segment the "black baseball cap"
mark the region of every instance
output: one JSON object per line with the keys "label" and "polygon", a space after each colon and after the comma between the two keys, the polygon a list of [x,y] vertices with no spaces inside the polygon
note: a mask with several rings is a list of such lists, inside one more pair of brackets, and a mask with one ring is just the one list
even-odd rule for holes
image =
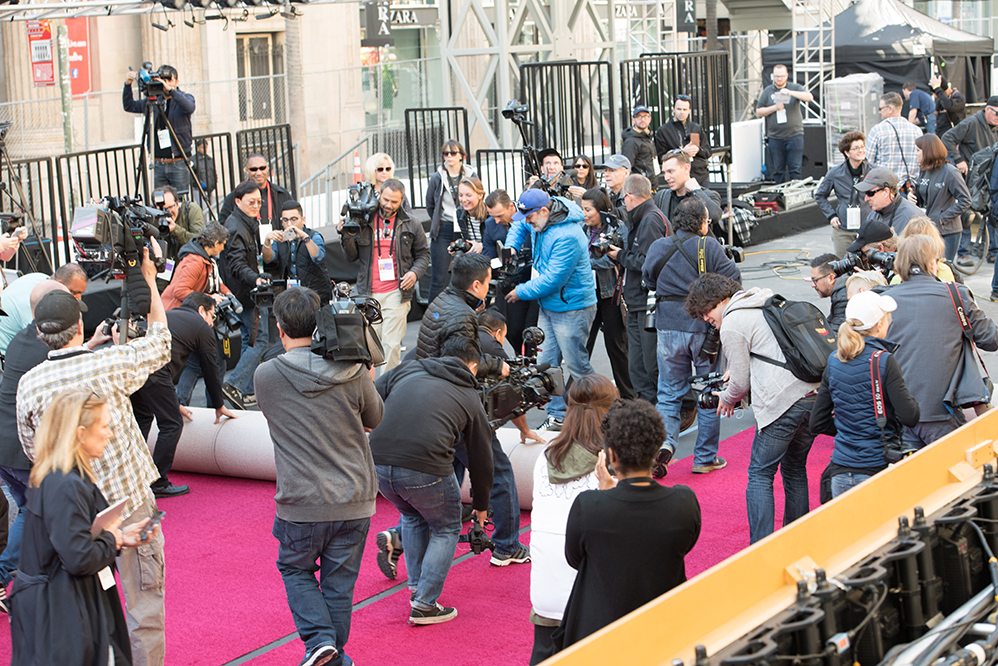
{"label": "black baseball cap", "polygon": [[559,159],[563,159],[560,153],[556,148],[548,148],[537,152],[537,158],[538,162],[543,163],[544,159],[549,156],[553,155],[559,157]]}
{"label": "black baseball cap", "polygon": [[61,290],[53,290],[41,298],[35,307],[34,316],[36,326],[41,333],[52,334],[60,333],[76,325],[80,318],[81,312],[87,312],[87,305],[74,297],[71,293]]}
{"label": "black baseball cap", "polygon": [[893,237],[893,232],[887,224],[878,220],[874,220],[866,222],[862,225],[857,238],[848,248],[846,252],[859,252],[866,244],[883,242]]}

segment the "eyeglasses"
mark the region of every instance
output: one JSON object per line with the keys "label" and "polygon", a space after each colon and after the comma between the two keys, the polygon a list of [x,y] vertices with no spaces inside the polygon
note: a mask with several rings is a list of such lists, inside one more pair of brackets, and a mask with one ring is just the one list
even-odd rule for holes
{"label": "eyeglasses", "polygon": [[811,280],[812,284],[816,284],[821,280],[830,277],[834,277],[836,273],[832,272],[814,279],[812,276]]}
{"label": "eyeglasses", "polygon": [[255,200],[251,200],[245,203],[250,207],[260,207],[262,204],[262,199],[257,199]]}
{"label": "eyeglasses", "polygon": [[997,115],[998,115],[998,109],[997,109],[993,107],[988,106],[985,108],[989,110],[993,113]]}
{"label": "eyeglasses", "polygon": [[[387,166],[385,167],[377,167],[375,171],[379,173],[384,172],[391,172],[393,169],[393,167]],[[444,154],[447,155],[447,153]]]}
{"label": "eyeglasses", "polygon": [[461,154],[460,152],[456,151],[443,151],[442,153],[444,157],[456,156],[460,156]]}
{"label": "eyeglasses", "polygon": [[268,165],[264,165],[262,166],[250,167],[246,167],[246,171],[253,172],[264,171],[268,169]]}
{"label": "eyeglasses", "polygon": [[860,150],[865,151],[865,144],[858,144],[860,145],[855,145],[850,148],[849,151],[851,152],[862,151]]}
{"label": "eyeglasses", "polygon": [[885,106],[881,106],[877,108],[879,112],[883,112],[883,111],[891,109],[893,107]]}
{"label": "eyeglasses", "polygon": [[164,208],[168,210],[173,210],[178,208],[180,203],[176,202],[170,205],[164,205]]}
{"label": "eyeglasses", "polygon": [[303,218],[296,216],[294,217],[281,217],[280,219],[282,223],[286,224],[290,223],[294,223],[298,221]]}

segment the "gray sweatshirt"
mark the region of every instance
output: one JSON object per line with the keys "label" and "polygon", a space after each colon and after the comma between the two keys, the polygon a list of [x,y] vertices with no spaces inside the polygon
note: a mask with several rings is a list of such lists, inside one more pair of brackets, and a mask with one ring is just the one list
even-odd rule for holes
{"label": "gray sweatshirt", "polygon": [[720,332],[722,348],[728,364],[729,382],[720,397],[726,404],[736,404],[751,390],[751,400],[755,418],[760,429],[765,427],[780,417],[799,400],[809,393],[818,389],[819,384],[803,382],[787,370],[751,356],[752,352],[782,362],[786,361],[778,342],[760,309],[773,294],[772,290],[756,287],[734,294],[723,311]]}
{"label": "gray sweatshirt", "polygon": [[384,406],[364,365],[326,360],[302,346],[260,365],[255,372],[254,381],[258,405],[266,418],[274,445],[277,476],[277,517],[294,522],[329,522],[368,518],[374,514],[378,483],[371,451],[364,428],[375,428],[384,415]]}

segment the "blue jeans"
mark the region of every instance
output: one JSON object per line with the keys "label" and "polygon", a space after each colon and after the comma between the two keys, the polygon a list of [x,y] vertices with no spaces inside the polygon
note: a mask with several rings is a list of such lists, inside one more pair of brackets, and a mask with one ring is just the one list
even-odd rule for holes
{"label": "blue jeans", "polygon": [[926,126],[926,134],[934,134],[936,129],[936,117],[934,112],[929,114],[925,116]]}
{"label": "blue jeans", "polygon": [[442,477],[396,466],[376,465],[380,491],[401,513],[401,535],[410,591],[415,593],[415,602],[425,607],[433,606],[437,602],[453,560],[461,527],[460,489],[454,474]]}
{"label": "blue jeans", "polygon": [[[343,649],[349,637],[354,590],[370,525],[370,518],[332,522],[298,523],[283,520],[275,516],[273,535],[279,542],[278,568],[284,581],[288,603],[299,635],[309,652],[322,645],[333,645],[341,653],[331,664],[343,664]],[[319,571],[318,583],[314,575]]]}
{"label": "blue jeans", "polygon": [[[770,178],[777,184],[801,178],[801,170],[804,142],[803,134],[786,139],[768,138],[767,142],[772,158],[773,173]],[[784,174],[785,170],[787,174],[785,178]]]}
{"label": "blue jeans", "polygon": [[[18,514],[10,528],[8,535],[7,544],[0,557],[0,583],[6,585],[11,582],[13,570],[18,569],[20,544],[25,518],[24,508],[25,504],[25,494],[28,486],[30,471],[0,466],[0,477],[7,486],[19,510]],[[6,516],[0,516],[1,520],[7,520]]]}
{"label": "blue jeans", "polygon": [[[552,312],[541,306],[538,323],[544,334],[544,342],[538,355],[538,363],[549,363],[553,369],[560,367],[563,359],[569,375],[565,379],[566,388],[571,377],[578,377],[594,373],[586,347],[589,332],[596,313],[596,304],[586,308],[564,312]],[[562,396],[554,396],[546,407],[546,413],[561,422],[564,418],[567,404]]]}
{"label": "blue jeans", "polygon": [[846,473],[842,474],[837,474],[833,476],[831,481],[832,497],[835,498],[864,481],[871,478],[870,475],[854,473]]}
{"label": "blue jeans", "polygon": [[931,421],[919,422],[913,429],[905,426],[902,433],[902,439],[905,444],[917,449],[921,449],[948,434],[966,423],[962,410],[953,415],[948,421]]}
{"label": "blue jeans", "polygon": [[993,275],[991,286],[992,292],[998,292],[998,262],[996,262],[994,270]]}
{"label": "blue jeans", "polygon": [[187,193],[190,189],[190,171],[186,163],[182,161],[179,161],[168,164],[164,164],[159,162],[154,162],[154,187],[160,187],[164,185],[171,185],[182,195]]}
{"label": "blue jeans", "polygon": [[764,428],[757,430],[753,441],[749,467],[746,494],[747,509],[751,544],[773,533],[775,518],[774,481],[776,470],[780,468],[785,492],[784,527],[809,512],[809,494],[806,465],[808,455],[814,439],[809,427],[810,413],[814,403],[814,396],[807,396],[799,400],[782,415]]}
{"label": "blue jeans", "polygon": [[962,232],[955,232],[947,234],[943,234],[942,237],[944,244],[944,255],[947,260],[951,261],[955,260],[962,238]]}
{"label": "blue jeans", "polygon": [[260,308],[260,319],[256,341],[254,346],[250,346],[250,342],[254,313],[258,308],[244,306],[243,312],[239,314],[241,322],[240,328],[242,337],[240,360],[228,377],[228,383],[235,387],[245,394],[255,394],[253,381],[254,373],[268,347],[269,329],[269,311],[264,308]]}
{"label": "blue jeans", "polygon": [[[494,553],[500,555],[513,555],[521,546],[518,538],[521,513],[512,465],[508,457],[503,450],[497,437],[494,432],[492,436],[493,472],[493,483],[490,495],[490,506],[493,510],[492,520],[495,528],[491,537],[496,547]],[[462,441],[455,449],[457,482],[459,487],[463,481],[463,475],[468,463],[466,447]]]}
{"label": "blue jeans", "polygon": [[[176,388],[180,402],[184,406],[189,406],[194,389],[199,377],[203,374],[200,354],[194,349],[188,357],[186,364],[182,372]],[[226,361],[219,348],[216,355],[217,367],[213,370],[219,374],[220,380],[224,380],[226,368]],[[206,406],[212,407],[211,398],[205,385],[205,392]]]}
{"label": "blue jeans", "polygon": [[430,241],[431,261],[431,276],[428,302],[432,302],[441,291],[449,285],[450,277],[449,269],[453,257],[448,253],[447,248],[452,241],[460,237],[460,234],[454,233],[452,222],[442,219],[440,225],[437,238]]}
{"label": "blue jeans", "polygon": [[[680,414],[683,397],[688,393],[690,386],[691,366],[697,375],[713,370],[713,362],[700,356],[699,351],[705,337],[705,333],[665,330],[658,330],[657,364],[658,368],[657,409],[664,419],[666,428],[666,444],[677,450],[680,425]],[[718,452],[720,419],[715,410],[698,410],[698,428],[696,444],[694,450],[694,466],[711,464]]]}

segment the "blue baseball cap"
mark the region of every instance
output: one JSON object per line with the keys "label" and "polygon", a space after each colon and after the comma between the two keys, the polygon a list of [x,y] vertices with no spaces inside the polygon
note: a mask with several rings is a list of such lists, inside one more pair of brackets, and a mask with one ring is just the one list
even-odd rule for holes
{"label": "blue baseball cap", "polygon": [[643,105],[639,105],[634,108],[632,113],[632,117],[637,115],[640,113],[649,113],[650,115],[650,110],[648,106]]}
{"label": "blue baseball cap", "polygon": [[526,217],[540,209],[550,204],[550,196],[542,190],[538,189],[529,189],[521,195],[517,204],[517,212],[512,217],[512,221],[520,221],[526,219]]}

